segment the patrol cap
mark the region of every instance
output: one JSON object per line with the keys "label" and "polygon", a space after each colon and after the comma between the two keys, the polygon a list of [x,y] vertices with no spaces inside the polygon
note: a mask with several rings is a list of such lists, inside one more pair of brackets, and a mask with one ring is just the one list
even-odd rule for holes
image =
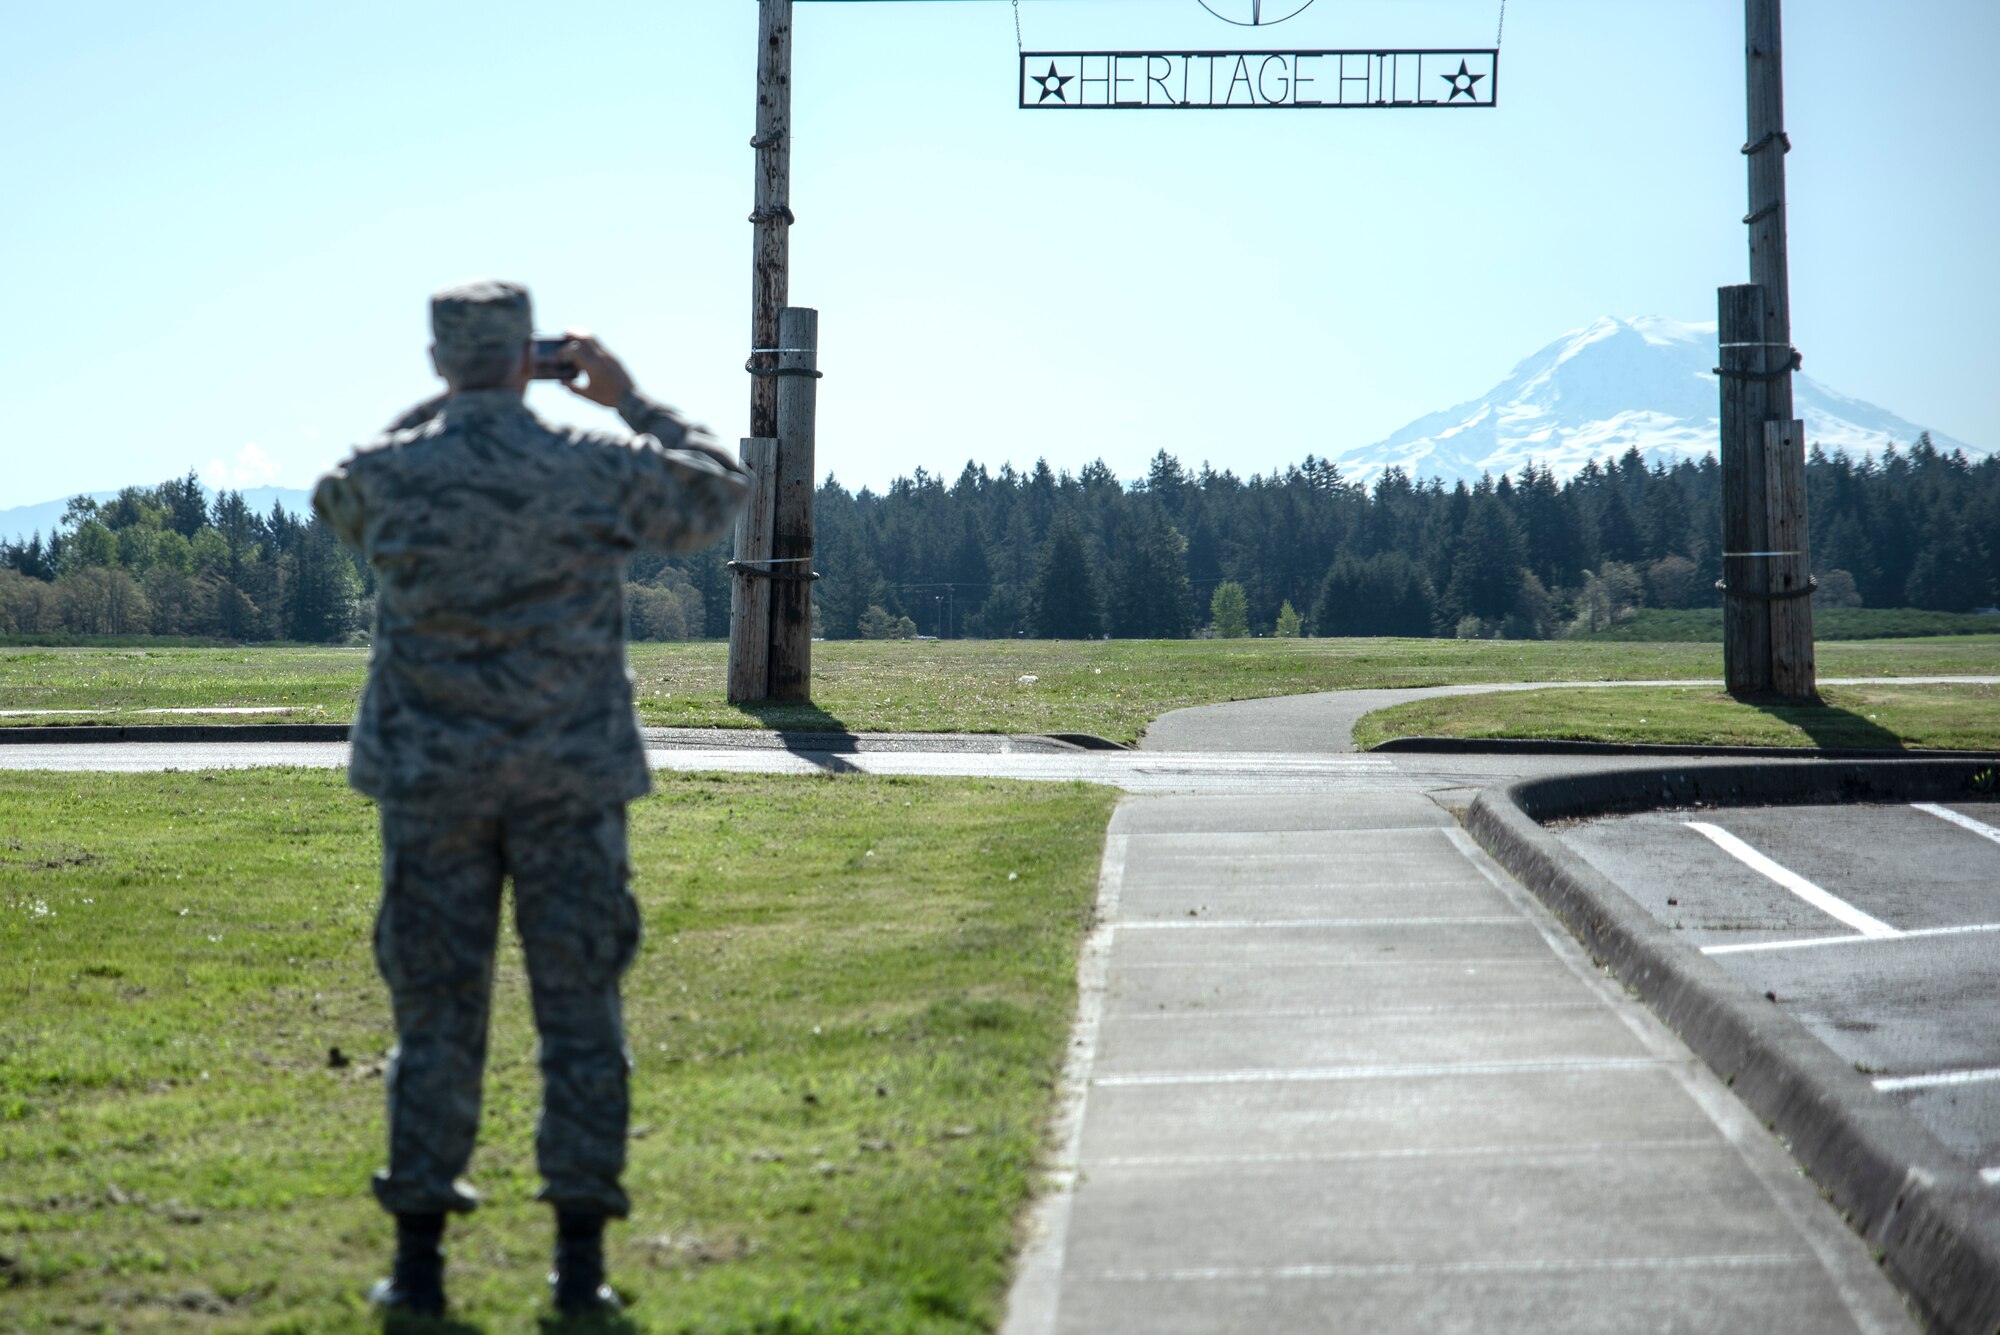
{"label": "patrol cap", "polygon": [[532,312],[528,289],[517,283],[483,279],[458,284],[438,291],[430,298],[433,339],[442,348],[465,348],[506,346],[526,343],[532,336]]}

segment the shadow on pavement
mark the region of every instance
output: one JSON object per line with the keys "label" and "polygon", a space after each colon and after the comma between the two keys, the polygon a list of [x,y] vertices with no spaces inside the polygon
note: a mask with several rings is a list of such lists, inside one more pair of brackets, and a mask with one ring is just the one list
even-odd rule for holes
{"label": "shadow on pavement", "polygon": [[733,707],[762,726],[776,732],[780,745],[789,752],[831,773],[853,772],[854,767],[841,760],[840,755],[859,753],[859,739],[842,720],[809,701],[736,703]]}

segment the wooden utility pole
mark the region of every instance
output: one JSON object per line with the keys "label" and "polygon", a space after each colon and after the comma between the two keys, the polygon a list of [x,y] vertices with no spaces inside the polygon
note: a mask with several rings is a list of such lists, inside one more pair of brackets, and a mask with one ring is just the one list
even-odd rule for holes
{"label": "wooden utility pole", "polygon": [[778,440],[767,437],[750,437],[741,441],[740,456],[751,477],[749,496],[737,524],[733,571],[727,692],[730,702],[750,702],[768,699],[772,580],[758,573],[772,569]]}
{"label": "wooden utility pole", "polygon": [[813,511],[815,466],[817,311],[790,307],[781,312],[779,348],[776,359],[778,457],[776,465],[770,600],[768,698],[779,701],[808,701],[811,694]]}
{"label": "wooden utility pole", "polygon": [[789,205],[790,90],[793,0],[760,0],[755,131],[751,144],[756,155],[753,213],[752,369],[750,435],[759,438],[776,438],[777,377],[753,373],[775,365],[766,350],[778,348],[779,319],[788,297],[788,237],[793,218]]}
{"label": "wooden utility pole", "polygon": [[1791,341],[1786,243],[1785,155],[1790,149],[1784,126],[1780,0],[1745,0],[1748,197],[1751,283],[1719,290],[1719,321],[1724,530],[1723,559],[1725,676],[1729,693],[1741,699],[1817,700],[1804,479],[1804,429],[1794,414],[1791,374],[1799,362]]}
{"label": "wooden utility pole", "polygon": [[[788,311],[788,236],[794,218],[789,206],[790,94],[793,0],[759,0],[754,206],[749,219],[754,225],[753,248],[750,437],[743,442],[743,457],[753,476],[751,494],[738,534],[732,601],[729,697],[732,701],[804,700],[810,697],[813,420],[816,326],[815,313]],[[804,342],[787,337],[787,325],[803,314]],[[807,349],[802,362],[794,350]]]}

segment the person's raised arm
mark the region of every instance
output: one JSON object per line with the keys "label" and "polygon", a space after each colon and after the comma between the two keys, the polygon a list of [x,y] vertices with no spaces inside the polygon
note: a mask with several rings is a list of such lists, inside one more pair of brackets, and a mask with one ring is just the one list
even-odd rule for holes
{"label": "person's raised arm", "polygon": [[[344,543],[360,551],[363,517],[360,491],[347,466],[351,459],[335,467],[317,481],[312,497],[313,510]],[[384,428],[383,436],[423,425],[436,417],[448,397],[447,393],[439,393],[414,405],[400,414]]]}
{"label": "person's raised arm", "polygon": [[619,502],[633,543],[658,552],[698,550],[728,530],[748,491],[748,475],[737,460],[704,428],[639,392],[626,368],[586,331],[570,330],[562,356],[579,367],[584,382],[563,382],[577,395],[616,410],[638,436],[619,451]]}
{"label": "person's raised arm", "polygon": [[739,467],[736,460],[705,428],[682,417],[676,410],[641,393],[624,365],[587,331],[573,329],[565,331],[568,339],[560,355],[580,368],[584,379],[561,382],[574,394],[615,410],[633,431],[652,436],[668,449],[689,449],[709,454],[732,469]]}
{"label": "person's raised arm", "polygon": [[332,469],[317,481],[312,496],[312,505],[315,512],[343,543],[358,550],[361,546],[364,516],[362,497],[345,461]]}
{"label": "person's raised arm", "polygon": [[409,429],[423,424],[436,417],[449,394],[441,392],[412,406],[389,423],[384,429],[384,434]]}

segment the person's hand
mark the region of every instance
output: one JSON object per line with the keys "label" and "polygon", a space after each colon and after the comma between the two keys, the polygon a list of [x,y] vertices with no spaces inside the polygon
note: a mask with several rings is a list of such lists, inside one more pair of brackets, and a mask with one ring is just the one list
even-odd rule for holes
{"label": "person's hand", "polygon": [[634,381],[622,363],[586,330],[569,329],[564,332],[567,339],[560,356],[577,366],[582,374],[583,380],[572,379],[561,382],[573,393],[604,406],[615,408],[627,392],[634,388]]}

